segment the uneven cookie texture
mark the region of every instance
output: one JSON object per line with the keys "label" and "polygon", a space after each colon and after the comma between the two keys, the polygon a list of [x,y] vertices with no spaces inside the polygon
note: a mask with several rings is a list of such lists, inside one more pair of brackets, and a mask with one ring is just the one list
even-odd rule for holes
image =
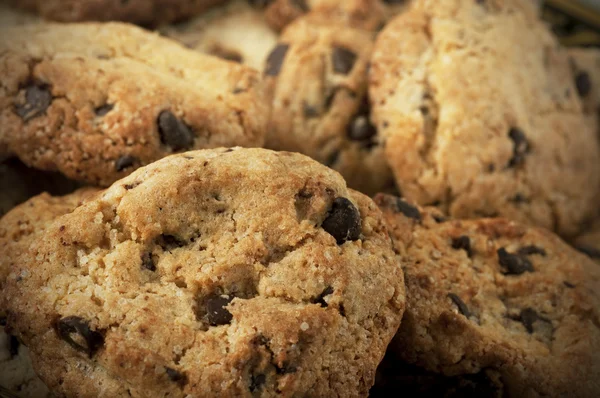
{"label": "uneven cookie texture", "polygon": [[578,95],[582,98],[584,110],[589,126],[600,135],[600,125],[597,123],[600,116],[600,49],[592,48],[573,48],[568,50],[574,75],[576,89]]}
{"label": "uneven cookie texture", "polygon": [[[168,157],[136,171],[49,225],[12,264],[5,288],[0,292],[2,305],[7,306],[7,324],[30,349],[35,369],[52,390],[68,396],[93,397],[136,396],[140,397],[229,396],[365,396],[373,382],[375,370],[399,324],[404,305],[404,279],[380,211],[370,199],[349,189],[337,173],[300,154],[237,148],[197,151]],[[13,249],[9,246],[1,249],[0,261]]]}
{"label": "uneven cookie texture", "polygon": [[390,347],[405,362],[445,376],[488,380],[484,384],[501,396],[530,397],[591,397],[600,395],[600,293],[600,268],[547,230],[523,226],[504,219],[446,220],[436,208],[419,208],[404,200],[390,195],[378,195],[375,200],[380,206],[389,225],[396,250],[401,259],[407,288],[407,304],[401,326]]}
{"label": "uneven cookie texture", "polygon": [[231,63],[187,49],[171,40],[129,25],[117,23],[88,24],[38,24],[0,30],[0,73],[3,77],[0,83],[0,148],[6,146],[26,164],[45,170],[57,170],[71,178],[97,185],[106,186],[137,168],[174,152],[223,146],[262,146],[269,112],[260,74],[251,68]]}
{"label": "uneven cookie texture", "polygon": [[538,6],[533,2],[514,0],[489,1],[449,0],[439,1],[419,0],[407,11],[388,24],[377,38],[370,73],[370,89],[373,120],[385,142],[386,155],[403,196],[422,204],[435,204],[456,218],[500,216],[554,230],[565,236],[577,234],[586,219],[595,211],[600,180],[600,154],[596,132],[587,127],[568,56],[538,17]]}
{"label": "uneven cookie texture", "polygon": [[249,3],[260,9],[264,9],[266,19],[274,29],[281,30],[295,19],[309,13],[319,15],[329,20],[352,27],[374,31],[382,27],[388,18],[404,10],[409,2],[408,0],[291,0],[249,0]]}
{"label": "uneven cookie texture", "polygon": [[226,59],[230,61],[242,63],[262,71],[264,67],[265,59],[277,42],[278,34],[267,25],[263,12],[249,5],[247,0],[235,0],[220,7],[216,7],[205,14],[186,22],[174,25],[167,25],[159,29],[161,33],[180,42],[189,48]]}
{"label": "uneven cookie texture", "polygon": [[226,2],[226,0],[96,0],[9,0],[10,4],[39,14],[43,17],[52,20],[66,22],[89,21],[123,21],[146,25],[153,25],[180,20],[191,17],[215,5]]}
{"label": "uneven cookie texture", "polygon": [[277,45],[267,59],[264,75],[272,100],[272,109],[266,144],[271,149],[295,151],[306,154],[341,173],[352,188],[370,195],[393,187],[393,178],[385,160],[377,131],[371,123],[367,86],[367,67],[372,47],[372,33],[325,21],[311,16],[305,16],[295,21],[285,29]]}

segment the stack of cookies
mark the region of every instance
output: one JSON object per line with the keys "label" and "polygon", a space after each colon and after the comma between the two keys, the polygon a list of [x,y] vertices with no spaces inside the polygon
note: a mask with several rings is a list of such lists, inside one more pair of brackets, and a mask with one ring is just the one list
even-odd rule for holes
{"label": "stack of cookies", "polygon": [[574,397],[600,397],[600,49],[566,46],[544,21],[541,2],[520,0],[86,0],[5,1],[0,7],[0,397]]}

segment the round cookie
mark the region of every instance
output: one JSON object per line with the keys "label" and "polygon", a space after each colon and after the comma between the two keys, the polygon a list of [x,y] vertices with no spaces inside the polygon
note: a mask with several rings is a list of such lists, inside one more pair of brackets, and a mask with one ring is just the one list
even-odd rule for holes
{"label": "round cookie", "polygon": [[281,30],[297,18],[308,13],[320,15],[325,19],[348,26],[373,31],[380,29],[389,17],[403,11],[409,2],[408,0],[291,0],[248,0],[256,7],[264,10],[267,21],[275,30]]}
{"label": "round cookie", "polygon": [[309,15],[298,19],[285,29],[278,44],[269,55],[264,75],[272,100],[272,111],[267,136],[266,146],[272,149],[293,151],[306,154],[341,173],[351,187],[369,195],[393,187],[393,179],[385,160],[377,131],[370,122],[369,101],[367,95],[367,68],[372,46],[372,33],[322,21]]}
{"label": "round cookie", "polygon": [[30,349],[34,367],[53,392],[80,397],[112,397],[130,394],[137,397],[231,396],[365,396],[373,382],[375,370],[399,324],[404,305],[404,280],[380,211],[370,199],[347,188],[339,174],[300,154],[237,148],[199,151],[171,156],[140,169],[52,223],[13,264],[4,289],[0,292],[1,304],[7,306],[7,323]]}
{"label": "round cookie", "polygon": [[125,21],[145,25],[153,25],[175,21],[187,18],[204,11],[212,6],[225,2],[226,0],[96,0],[9,0],[9,3],[39,14],[44,18],[64,22],[89,21]]}
{"label": "round cookie", "polygon": [[0,75],[0,147],[5,145],[27,165],[45,170],[58,170],[70,178],[105,187],[137,168],[175,152],[186,150],[236,145],[245,146],[263,146],[269,111],[260,74],[249,67],[228,62],[187,49],[171,40],[129,25],[118,23],[88,24],[37,24],[0,30]]}
{"label": "round cookie", "polygon": [[587,127],[566,52],[539,19],[537,6],[533,2],[516,0],[488,1],[454,0],[436,1],[418,0],[411,9],[388,24],[377,38],[369,78],[373,120],[385,142],[386,156],[402,195],[422,205],[436,204],[453,217],[466,218],[500,216],[551,229],[565,236],[575,235],[597,206],[596,198],[600,187],[600,152],[596,133]]}
{"label": "round cookie", "polygon": [[184,23],[161,27],[160,32],[165,35],[180,42],[189,48],[226,59],[235,62],[239,62],[259,70],[263,70],[266,57],[272,48],[276,45],[278,34],[267,25],[263,12],[250,6],[247,0],[235,0],[220,7],[214,8],[208,12]]}
{"label": "round cookie", "polygon": [[484,373],[505,396],[526,397],[591,397],[600,395],[600,288],[600,268],[547,230],[527,227],[502,219],[446,220],[436,208],[420,209],[399,198],[388,195],[378,195],[375,200],[381,208],[390,228],[395,248],[401,259],[407,288],[407,305],[401,326],[390,347],[405,361],[429,371],[449,376],[480,375]]}

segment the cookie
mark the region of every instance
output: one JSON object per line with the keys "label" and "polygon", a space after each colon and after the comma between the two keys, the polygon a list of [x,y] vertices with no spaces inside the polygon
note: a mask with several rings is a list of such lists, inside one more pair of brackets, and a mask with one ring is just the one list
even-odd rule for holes
{"label": "cookie", "polygon": [[551,229],[565,236],[575,235],[597,206],[596,198],[600,187],[600,154],[596,133],[587,127],[566,52],[538,18],[538,7],[533,3],[517,0],[487,1],[448,0],[440,1],[418,0],[411,9],[388,24],[376,40],[369,79],[373,121],[384,141],[386,156],[403,196],[423,205],[435,204],[457,219],[500,216]]}
{"label": "cookie", "polygon": [[272,111],[267,136],[266,146],[273,149],[301,152],[340,172],[352,188],[372,195],[393,185],[393,178],[385,160],[377,131],[370,122],[369,100],[367,94],[367,68],[372,46],[372,33],[332,23],[326,24],[308,16],[300,18],[285,29],[278,44],[269,55],[264,73],[272,104]]}
{"label": "cookie", "polygon": [[231,63],[187,49],[175,42],[132,26],[118,23],[88,24],[41,24],[0,30],[0,72],[4,78],[0,83],[0,148],[4,144],[27,165],[44,170],[58,170],[71,179],[84,181],[94,185],[106,186],[136,169],[174,152],[222,146],[263,146],[269,110],[259,73],[248,67]]}
{"label": "cookie", "polygon": [[343,25],[374,31],[382,27],[387,18],[404,10],[409,2],[408,0],[346,0],[342,1],[336,0],[249,0],[249,3],[260,9],[264,10],[267,21],[275,30],[281,30],[298,17],[310,13],[319,15],[328,20],[334,21]]}
{"label": "cookie", "polygon": [[592,48],[571,48],[569,51],[575,82],[577,93],[583,101],[583,105],[587,120],[592,129],[600,134],[600,129],[598,123],[598,119],[600,116],[600,49]]}
{"label": "cookie", "polygon": [[[30,349],[35,369],[53,391],[73,397],[136,396],[140,397],[229,396],[365,396],[372,384],[376,368],[398,326],[404,307],[403,277],[380,211],[368,197],[348,189],[339,174],[300,154],[239,148],[197,151],[170,156],[138,170],[55,221],[13,262],[0,301],[7,309],[7,323]],[[7,251],[13,251],[10,246],[1,250],[0,263]]]}
{"label": "cookie", "polygon": [[573,247],[586,255],[596,262],[600,264],[600,219],[595,219],[597,220],[580,235],[575,238],[572,242]]}
{"label": "cookie", "polygon": [[13,8],[3,3],[0,3],[0,26],[3,27],[28,24],[31,23],[37,23],[41,21],[40,18],[33,14],[27,13]]}
{"label": "cookie", "polygon": [[174,25],[168,25],[159,29],[162,34],[180,42],[189,48],[234,62],[242,63],[261,71],[263,70],[266,57],[277,42],[278,34],[267,25],[263,12],[249,5],[247,0],[235,0],[221,7],[217,7],[202,15],[189,21]]}
{"label": "cookie", "polygon": [[577,252],[549,231],[525,226],[505,219],[446,220],[437,208],[419,208],[404,200],[390,195],[378,195],[374,201],[382,208],[402,264],[407,288],[407,304],[401,326],[390,347],[404,361],[428,371],[452,377],[467,375],[491,380],[495,390],[503,391],[501,396],[527,397],[548,396],[591,397],[600,395],[600,293],[600,268],[584,255]]}
{"label": "cookie", "polygon": [[153,25],[185,19],[202,12],[215,5],[226,2],[223,0],[100,0],[9,0],[9,4],[37,13],[47,19],[65,22],[90,21],[123,21],[146,25]]}
{"label": "cookie", "polygon": [[24,164],[16,159],[9,159],[0,163],[0,217],[17,205],[42,192],[46,191],[56,195],[66,194],[75,190],[80,185],[75,182],[67,179],[59,173],[44,172],[26,167]]}

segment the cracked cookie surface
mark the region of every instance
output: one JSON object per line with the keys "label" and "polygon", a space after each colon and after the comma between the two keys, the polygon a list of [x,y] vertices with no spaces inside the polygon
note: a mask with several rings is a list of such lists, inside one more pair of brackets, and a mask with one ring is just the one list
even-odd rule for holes
{"label": "cracked cookie surface", "polygon": [[389,195],[378,195],[375,200],[382,210],[390,228],[395,248],[401,259],[407,288],[407,304],[401,326],[389,348],[408,363],[445,376],[485,376],[493,390],[503,392],[503,396],[528,397],[547,396],[592,397],[600,393],[600,294],[600,268],[584,255],[577,252],[553,234],[545,230],[523,226],[503,219],[461,220],[446,220],[436,208],[419,208],[399,198]]}
{"label": "cracked cookie surface", "polygon": [[159,23],[171,22],[187,18],[204,11],[212,6],[225,2],[225,0],[101,0],[9,0],[9,3],[27,10],[34,12],[47,19],[65,22],[90,21],[122,21],[131,22],[143,25],[155,25]]}
{"label": "cracked cookie surface", "polygon": [[274,30],[267,25],[263,12],[249,5],[247,0],[234,0],[227,4],[213,9],[202,15],[189,21],[175,25],[170,25],[159,28],[161,33],[180,42],[191,49],[216,56],[230,61],[242,63],[262,71],[267,55],[276,44],[278,35]]}
{"label": "cracked cookie surface", "polygon": [[440,1],[418,0],[412,8],[389,23],[377,38],[369,78],[373,120],[385,142],[386,154],[402,195],[423,205],[438,205],[457,219],[500,216],[558,231],[563,237],[577,234],[586,218],[595,210],[597,193],[600,188],[600,155],[596,133],[587,127],[566,50],[561,47],[538,17],[538,8],[533,2],[514,0],[448,0]]}
{"label": "cracked cookie surface", "polygon": [[[337,173],[300,154],[237,148],[198,151],[170,156],[138,170],[50,224],[13,263],[0,299],[7,309],[7,323],[30,349],[35,369],[52,390],[71,396],[208,396],[365,396],[372,384],[376,368],[398,326],[404,305],[404,280],[380,211],[370,199],[348,188]],[[0,251],[14,252],[10,245]]]}
{"label": "cracked cookie surface", "polygon": [[0,148],[6,147],[28,165],[45,170],[58,170],[70,178],[97,185],[106,186],[137,168],[175,152],[223,146],[262,146],[269,110],[259,73],[248,67],[231,63],[187,49],[177,43],[136,27],[119,23],[87,24],[41,24],[2,29],[0,33],[0,72],[3,78],[0,84]]}
{"label": "cracked cookie surface", "polygon": [[367,86],[367,65],[371,53],[373,37],[372,33],[305,16],[298,19],[285,29],[277,45],[269,55],[265,71],[266,84],[271,97],[272,109],[267,136],[266,146],[273,149],[301,152],[340,172],[352,188],[371,195],[394,186],[392,176],[386,162],[376,129],[371,123]]}

